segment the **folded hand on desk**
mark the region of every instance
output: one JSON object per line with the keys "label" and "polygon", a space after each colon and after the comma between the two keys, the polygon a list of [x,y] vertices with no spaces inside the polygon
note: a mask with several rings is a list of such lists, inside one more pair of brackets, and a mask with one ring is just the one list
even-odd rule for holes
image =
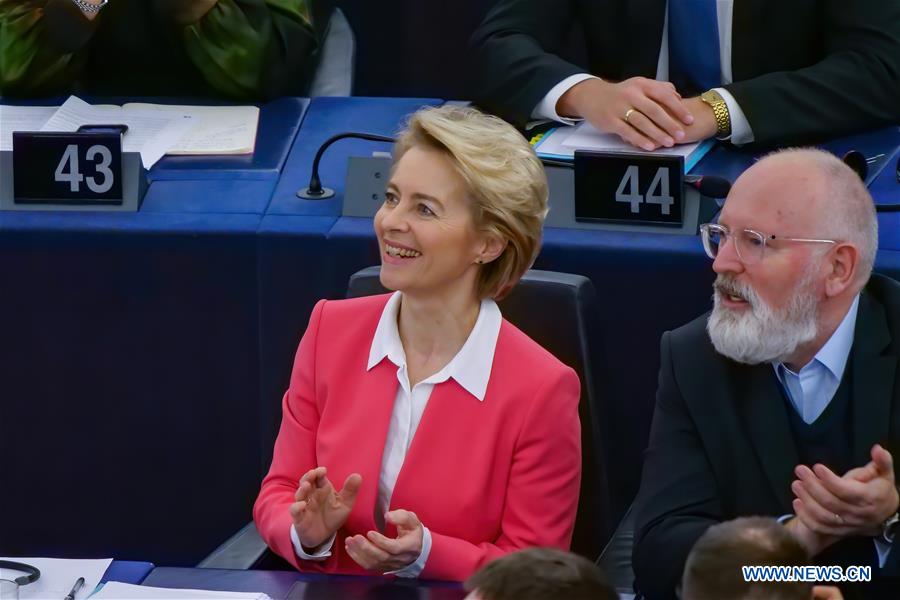
{"label": "folded hand on desk", "polygon": [[600,131],[617,135],[624,141],[636,147],[649,151],[685,142],[685,127],[693,123],[694,117],[672,83],[638,77],[615,83],[593,78],[578,83],[563,94],[557,104],[557,113],[564,116],[584,118]]}
{"label": "folded hand on desk", "polygon": [[315,548],[325,542],[344,524],[354,505],[362,480],[361,476],[355,473],[348,476],[342,489],[338,492],[327,477],[327,469],[320,466],[305,473],[301,478],[295,497],[296,502],[290,506],[290,511],[297,534],[304,548]]}
{"label": "folded hand on desk", "polygon": [[415,562],[421,554],[424,534],[422,524],[413,512],[404,510],[396,510],[386,513],[386,521],[396,526],[397,538],[389,538],[376,531],[370,531],[366,536],[356,535],[347,538],[344,543],[348,554],[363,568],[383,573],[401,570]]}

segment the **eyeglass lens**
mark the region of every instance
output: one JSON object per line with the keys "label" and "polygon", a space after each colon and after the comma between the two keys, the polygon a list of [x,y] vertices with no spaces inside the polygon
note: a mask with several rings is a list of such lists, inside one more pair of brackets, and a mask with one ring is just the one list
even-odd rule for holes
{"label": "eyeglass lens", "polygon": [[705,249],[710,258],[716,258],[721,247],[729,236],[731,237],[739,258],[747,263],[759,262],[762,257],[765,241],[761,235],[750,230],[740,230],[736,232],[723,233],[720,228],[705,228],[703,239]]}

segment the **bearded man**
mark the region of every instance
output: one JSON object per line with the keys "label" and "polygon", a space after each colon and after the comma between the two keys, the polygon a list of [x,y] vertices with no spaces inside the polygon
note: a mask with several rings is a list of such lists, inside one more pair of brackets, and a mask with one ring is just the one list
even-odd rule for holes
{"label": "bearded man", "polygon": [[702,226],[702,240],[716,272],[712,312],[663,335],[657,400],[636,508],[633,560],[637,588],[648,598],[674,598],[685,561],[693,545],[710,525],[742,516],[777,516],[820,565],[871,566],[871,584],[841,583],[847,597],[900,599],[900,551],[894,547],[899,496],[893,460],[900,450],[900,386],[896,385],[900,337],[900,283],[871,273],[877,246],[877,222],[873,201],[857,175],[834,156],[815,150],[787,150],[768,156],[751,167],[734,184],[717,223]]}

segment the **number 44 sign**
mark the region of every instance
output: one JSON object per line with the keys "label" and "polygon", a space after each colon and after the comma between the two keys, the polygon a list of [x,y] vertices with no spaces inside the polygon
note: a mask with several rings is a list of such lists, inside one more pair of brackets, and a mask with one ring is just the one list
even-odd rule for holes
{"label": "number 44 sign", "polygon": [[683,224],[683,202],[684,158],[676,155],[576,151],[574,160],[575,174],[575,220],[652,226],[679,227]]}
{"label": "number 44 sign", "polygon": [[81,132],[77,133],[13,133],[13,179],[15,204],[114,205],[123,203],[121,135],[115,132]]}

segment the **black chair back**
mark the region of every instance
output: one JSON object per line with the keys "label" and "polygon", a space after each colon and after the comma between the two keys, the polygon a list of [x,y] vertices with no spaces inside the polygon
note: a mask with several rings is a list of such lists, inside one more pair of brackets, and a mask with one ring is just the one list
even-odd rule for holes
{"label": "black chair back", "polygon": [[[582,482],[572,550],[593,560],[597,558],[612,533],[606,463],[602,452],[600,415],[604,414],[600,392],[602,364],[599,348],[594,347],[598,338],[598,308],[595,290],[590,280],[578,275],[530,269],[507,297],[499,303],[503,316],[538,343],[576,371],[581,381],[581,398],[579,409],[582,426]],[[350,277],[347,297],[358,297],[388,292],[379,281],[380,266],[365,268]]]}

